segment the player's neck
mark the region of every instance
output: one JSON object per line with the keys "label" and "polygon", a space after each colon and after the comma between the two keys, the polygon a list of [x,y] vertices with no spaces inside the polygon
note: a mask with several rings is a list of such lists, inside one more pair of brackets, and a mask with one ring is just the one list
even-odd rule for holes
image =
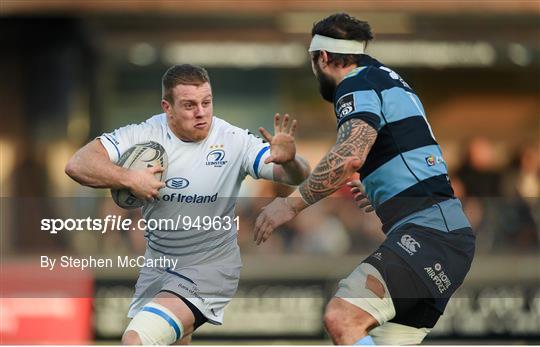
{"label": "player's neck", "polygon": [[339,67],[335,68],[334,73],[334,79],[336,83],[336,85],[339,85],[345,78],[350,72],[358,67],[355,63],[346,67]]}

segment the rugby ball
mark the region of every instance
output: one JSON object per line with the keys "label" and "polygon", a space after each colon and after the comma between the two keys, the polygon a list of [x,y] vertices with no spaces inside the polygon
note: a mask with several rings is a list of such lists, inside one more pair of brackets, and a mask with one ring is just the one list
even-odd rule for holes
{"label": "rugby ball", "polygon": [[[130,170],[140,170],[156,166],[162,166],[165,170],[162,172],[155,174],[156,178],[161,181],[165,178],[168,164],[168,158],[164,147],[160,144],[153,141],[137,144],[129,148],[120,158],[118,164],[120,166]],[[114,201],[117,205],[125,209],[133,209],[141,207],[144,205],[145,201],[136,197],[127,189],[112,189],[111,194]]]}

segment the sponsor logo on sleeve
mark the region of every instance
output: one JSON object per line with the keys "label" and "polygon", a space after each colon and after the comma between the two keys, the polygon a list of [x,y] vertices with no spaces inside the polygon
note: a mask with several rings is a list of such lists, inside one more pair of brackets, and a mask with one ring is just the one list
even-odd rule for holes
{"label": "sponsor logo on sleeve", "polygon": [[354,112],[355,110],[354,94],[350,93],[343,96],[337,101],[336,106],[336,111],[338,118],[342,118]]}

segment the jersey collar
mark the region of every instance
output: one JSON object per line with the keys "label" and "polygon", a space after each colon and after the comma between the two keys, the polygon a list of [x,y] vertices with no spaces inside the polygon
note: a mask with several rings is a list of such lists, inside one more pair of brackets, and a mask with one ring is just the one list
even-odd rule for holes
{"label": "jersey collar", "polygon": [[355,76],[367,67],[368,66],[360,66],[352,70],[346,75],[345,75],[344,79],[346,79]]}
{"label": "jersey collar", "polygon": [[377,60],[365,54],[362,54],[358,60],[358,67],[350,71],[344,78],[344,79],[349,78],[355,76],[363,70],[369,66],[375,66],[377,67],[381,65]]}

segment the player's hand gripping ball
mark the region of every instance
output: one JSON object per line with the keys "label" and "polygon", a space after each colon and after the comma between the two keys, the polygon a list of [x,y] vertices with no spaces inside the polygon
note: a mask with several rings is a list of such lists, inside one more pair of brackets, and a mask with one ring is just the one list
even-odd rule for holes
{"label": "player's hand gripping ball", "polygon": [[[137,144],[128,149],[121,157],[118,163],[118,165],[130,170],[141,170],[153,167],[161,166],[165,170],[155,173],[156,179],[162,181],[166,176],[168,161],[167,153],[162,145],[154,141],[150,141],[145,143]],[[136,197],[129,189],[113,189],[111,192],[112,198],[117,205],[125,209],[133,209],[141,207],[144,205],[145,201]]]}

